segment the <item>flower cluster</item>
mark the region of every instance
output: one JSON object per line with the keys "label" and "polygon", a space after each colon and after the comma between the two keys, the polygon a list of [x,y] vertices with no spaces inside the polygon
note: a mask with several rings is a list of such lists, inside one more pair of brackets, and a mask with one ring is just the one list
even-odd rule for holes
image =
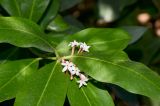
{"label": "flower cluster", "polygon": [[71,46],[72,48],[75,47],[80,47],[80,49],[79,50],[87,52],[89,52],[89,50],[90,46],[87,46],[85,42],[84,43],[80,42],[77,42],[75,39],[72,43],[71,41],[68,46]]}
{"label": "flower cluster", "polygon": [[78,67],[76,67],[76,65],[71,62],[64,60],[63,59],[61,65],[65,67],[63,68],[62,72],[70,71],[69,72],[71,76],[70,79],[72,80],[74,75],[78,76],[80,79],[81,80],[77,81],[79,84],[79,88],[83,86],[83,85],[87,85],[87,83],[85,83],[89,80],[88,79],[84,74],[80,73],[80,71]]}
{"label": "flower cluster", "polygon": [[[87,85],[86,81],[87,82],[89,80],[84,74],[80,73],[80,71],[78,67],[72,62],[71,63],[71,59],[70,61],[62,59],[61,64],[63,67],[62,73],[63,72],[69,71],[67,72],[69,72],[71,77],[70,78],[72,81],[73,77],[73,76],[77,76],[81,79],[78,81],[76,82],[79,83],[79,88],[83,86],[83,85]],[[75,47],[79,47],[79,49],[78,53],[80,53],[84,51],[86,52],[90,52],[89,51],[90,46],[86,46],[88,45],[84,42],[85,43],[79,42],[78,42],[74,40],[73,42],[70,42],[68,46],[71,46],[72,47],[72,51],[71,55],[75,54],[74,53]]]}

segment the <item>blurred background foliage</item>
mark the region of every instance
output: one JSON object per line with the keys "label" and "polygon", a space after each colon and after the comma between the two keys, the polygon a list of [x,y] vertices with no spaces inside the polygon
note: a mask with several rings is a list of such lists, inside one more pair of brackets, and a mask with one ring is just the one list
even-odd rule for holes
{"label": "blurred background foliage", "polygon": [[[103,28],[101,27],[110,28],[121,28],[127,31],[132,36],[132,40],[128,46],[125,50],[128,54],[130,58],[135,61],[141,62],[145,64],[155,71],[160,74],[160,0],[61,0],[60,2],[57,0],[53,0],[48,9],[52,15],[52,20],[48,22],[41,23],[41,18],[38,23],[43,27],[41,28],[47,27],[45,30],[47,34],[48,32],[51,36],[57,34],[57,36],[64,36],[63,33],[70,34],[77,32],[88,27],[92,27]],[[152,100],[148,98],[143,96],[130,93],[117,86],[113,85],[109,85],[109,91],[112,96],[116,106],[160,106],[160,100],[158,101]],[[2,60],[5,58],[11,59],[15,59],[31,57],[36,57],[36,50],[31,50],[19,48],[13,46],[8,44],[2,44],[0,47],[0,59]],[[1,5],[0,10],[0,14],[3,16],[10,16]],[[13,104],[14,100],[9,100],[11,101],[6,101],[0,104],[2,106],[9,106]],[[43,19],[49,15],[44,13]],[[66,106],[68,102],[66,99]],[[0,61],[1,63],[5,61]],[[59,12],[55,11],[58,10]],[[9,52],[12,51],[12,53]]]}

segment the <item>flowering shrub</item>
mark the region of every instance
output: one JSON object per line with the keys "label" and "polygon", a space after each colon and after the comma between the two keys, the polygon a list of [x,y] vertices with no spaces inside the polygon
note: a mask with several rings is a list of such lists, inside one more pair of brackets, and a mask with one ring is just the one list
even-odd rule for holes
{"label": "flowering shrub", "polygon": [[[12,45],[10,49],[2,51],[6,56],[3,60],[0,61],[0,102],[14,98],[15,98],[14,106],[62,106],[67,99],[71,106],[114,106],[112,98],[103,84],[108,84],[108,83],[117,85],[130,92],[146,96],[160,101],[160,76],[146,66],[141,63],[135,62],[129,59],[127,55],[123,50],[127,47],[131,39],[130,35],[122,29],[116,28],[88,28],[78,31],[68,29],[69,32],[65,31],[61,33],[50,31],[48,33],[47,28],[51,28],[51,24],[55,17],[58,11],[58,7],[57,0],[40,0],[33,0],[25,1],[25,5],[19,0],[15,0],[11,1],[7,0],[2,0],[1,3],[2,7],[10,14],[10,17],[0,16],[0,43],[3,43]],[[20,53],[27,56],[27,52],[23,50],[27,50],[33,54],[28,56],[20,57]]]}

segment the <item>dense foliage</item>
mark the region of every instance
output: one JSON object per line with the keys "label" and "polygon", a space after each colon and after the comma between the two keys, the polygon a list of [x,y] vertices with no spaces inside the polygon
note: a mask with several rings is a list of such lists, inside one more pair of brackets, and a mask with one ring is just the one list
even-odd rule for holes
{"label": "dense foliage", "polygon": [[[119,105],[115,98],[118,97],[125,101],[127,101],[126,97],[137,103],[137,95],[133,94],[139,94],[141,98],[148,97],[152,102],[160,100],[160,76],[155,72],[151,68],[157,68],[155,65],[159,59],[159,38],[149,35],[153,34],[151,30],[153,30],[150,23],[140,26],[132,19],[137,13],[139,4],[138,0],[130,0],[130,3],[125,0],[113,0],[112,2],[109,0],[86,1],[78,0],[1,0],[0,15],[1,13],[0,22],[0,85],[0,102],[9,103],[13,100],[15,106],[60,106],[64,105],[79,106],[110,106]],[[109,7],[112,7],[113,11],[117,9],[114,14],[115,16],[110,19],[106,11],[110,11]],[[153,1],[151,7],[153,8],[151,12],[152,14],[156,14],[157,9]],[[137,49],[145,53],[144,56],[139,56]],[[125,23],[131,26],[125,26],[121,23]],[[85,13],[81,17],[80,11]],[[147,31],[148,35],[142,36]],[[86,8],[83,7],[85,3],[87,4]],[[124,9],[129,7],[128,11]],[[88,17],[87,12],[90,13]],[[98,22],[91,22],[96,20]],[[102,28],[95,28],[97,27],[104,27]],[[148,68],[146,65],[152,67]],[[76,9],[79,7],[79,11]],[[147,9],[151,9],[148,6]],[[73,13],[72,15],[67,15]]]}

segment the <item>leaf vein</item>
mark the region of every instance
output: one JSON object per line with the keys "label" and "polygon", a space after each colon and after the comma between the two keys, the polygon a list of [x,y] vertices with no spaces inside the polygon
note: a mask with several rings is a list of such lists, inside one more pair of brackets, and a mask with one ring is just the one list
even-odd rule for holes
{"label": "leaf vein", "polygon": [[51,79],[54,73],[56,67],[58,63],[59,62],[56,62],[52,70],[50,75],[49,76],[47,81],[41,94],[36,106],[39,106],[40,103],[46,90]]}
{"label": "leaf vein", "polygon": [[29,19],[31,19],[32,21],[33,12],[35,4],[35,1],[37,0],[33,0],[30,13]]}
{"label": "leaf vein", "polygon": [[35,59],[22,69],[15,75],[13,77],[0,87],[0,90],[4,88],[6,86],[12,81],[20,74],[24,71],[26,70],[24,69],[26,69],[35,62],[39,60],[39,58]]}
{"label": "leaf vein", "polygon": [[17,0],[14,0],[16,6],[19,16],[21,16],[20,8],[19,7],[17,3]]}
{"label": "leaf vein", "polygon": [[160,90],[160,87],[155,84],[150,80],[148,79],[144,76],[139,73],[128,68],[123,66],[121,66],[117,64],[115,64],[105,60],[101,60],[96,58],[91,57],[77,56],[70,56],[73,57],[86,58],[99,61],[105,62],[116,66],[120,67],[124,69],[126,69],[140,76],[148,82],[155,86]]}
{"label": "leaf vein", "polygon": [[22,30],[16,29],[3,28],[0,28],[1,31],[1,29],[4,30],[13,30],[22,32],[33,35],[46,43],[49,47],[53,49],[53,51],[56,51],[52,46],[51,44],[47,42],[44,38],[42,38],[39,36],[33,33]]}
{"label": "leaf vein", "polygon": [[[88,102],[90,106],[92,106],[90,101],[83,88],[81,88],[82,91],[87,100],[87,102]],[[74,79],[77,81],[77,78]]]}

